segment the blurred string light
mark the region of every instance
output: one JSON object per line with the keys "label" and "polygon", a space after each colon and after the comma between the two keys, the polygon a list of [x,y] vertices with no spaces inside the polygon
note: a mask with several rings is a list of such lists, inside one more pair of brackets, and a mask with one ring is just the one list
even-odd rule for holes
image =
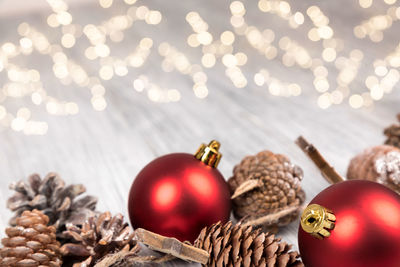
{"label": "blurred string light", "polygon": [[150,100],[154,102],[162,103],[171,102],[176,102],[180,100],[181,96],[180,92],[176,89],[171,89],[161,88],[157,85],[153,83],[150,82],[148,77],[145,75],[139,75],[139,77],[133,81],[133,86],[136,91],[141,93],[142,92],[147,92],[147,95]]}
{"label": "blurred string light", "polygon": [[[189,47],[201,49],[201,57],[195,60],[168,42],[155,43],[150,37],[143,37],[124,57],[116,57],[113,53],[114,44],[122,42],[127,31],[140,21],[150,25],[159,25],[164,18],[161,12],[137,3],[137,0],[123,0],[126,7],[121,14],[114,15],[99,24],[81,24],[77,23],[65,0],[46,0],[52,10],[46,20],[48,27],[60,30],[60,38],[55,43],[51,43],[46,35],[25,22],[18,26],[19,40],[13,43],[9,41],[0,45],[0,70],[7,78],[0,91],[0,125],[28,134],[45,134],[49,128],[47,122],[33,120],[35,106],[42,107],[50,114],[63,116],[78,114],[80,109],[77,103],[60,99],[52,96],[41,79],[41,74],[37,69],[21,67],[14,62],[14,58],[31,55],[35,51],[50,59],[53,74],[61,84],[84,88],[92,94],[90,101],[94,110],[101,111],[107,107],[105,82],[119,76],[127,76],[131,68],[138,69],[145,65],[150,56],[161,56],[160,68],[167,73],[174,72],[190,78],[194,95],[199,98],[205,98],[209,95],[207,70],[215,68],[220,63],[225,69],[225,74],[235,87],[240,88],[247,87],[249,79],[258,86],[265,88],[272,96],[293,97],[303,94],[303,89],[299,84],[282,80],[273,75],[272,70],[262,68],[251,77],[244,70],[250,58],[245,52],[237,50],[239,42],[242,50],[244,41],[267,60],[279,60],[283,67],[304,69],[313,75],[313,86],[318,94],[317,103],[319,107],[324,108],[347,102],[352,108],[368,107],[391,92],[400,79],[400,44],[384,58],[373,60],[373,70],[365,79],[366,91],[354,90],[352,84],[358,75],[364,59],[364,52],[360,50],[345,48],[345,41],[335,36],[335,30],[331,25],[330,20],[318,5],[311,5],[303,11],[295,10],[290,1],[274,0],[258,0],[257,7],[259,11],[285,21],[289,28],[304,31],[306,38],[311,42],[320,46],[320,52],[317,56],[310,52],[303,40],[297,40],[271,28],[261,29],[254,25],[249,25],[246,19],[247,11],[244,2],[236,0],[229,3],[230,16],[228,20],[231,26],[218,33],[212,32],[212,26],[196,11],[190,11],[185,18],[192,31],[187,37],[186,42]],[[360,9],[374,8],[374,2],[383,1],[387,6],[386,13],[374,15],[353,27],[354,37],[380,43],[384,38],[384,33],[400,19],[400,8],[395,0],[359,0]],[[183,97],[178,89],[161,86],[144,75],[133,77],[132,85],[137,92],[144,93],[152,101],[162,103],[179,101]],[[83,48],[82,54],[89,60],[98,64],[96,68],[89,70],[69,57],[69,50],[76,48],[80,41],[79,48]],[[20,107],[12,113],[6,106],[7,99],[30,97],[33,107]],[[108,9],[117,4],[115,0],[98,0],[100,8]]]}
{"label": "blurred string light", "polygon": [[207,75],[203,70],[203,68],[199,65],[190,63],[187,57],[184,53],[178,51],[177,49],[166,42],[164,42],[159,45],[158,50],[159,54],[164,58],[161,64],[162,69],[166,72],[171,72],[175,70],[184,75],[190,76],[193,82],[193,90],[195,95],[199,98],[204,98],[208,95],[207,80],[208,79]]}
{"label": "blurred string light", "polygon": [[[398,82],[398,71],[392,68],[389,75],[385,65],[381,62],[374,61],[375,73],[385,76],[380,84],[374,86],[370,93],[363,93],[362,95],[350,93],[350,85],[356,77],[363,58],[363,52],[357,49],[352,50],[349,57],[338,56],[344,47],[344,42],[340,39],[334,38],[334,30],[329,25],[329,18],[325,16],[318,6],[310,6],[306,12],[315,27],[311,28],[308,32],[308,38],[313,42],[323,41],[323,50],[321,55],[321,59],[317,58],[312,59],[309,57],[306,49],[301,47],[293,48],[292,54],[288,48],[292,46],[290,38],[286,36],[282,37],[279,41],[279,48],[287,51],[282,58],[282,62],[287,68],[296,64],[304,68],[310,68],[313,72],[315,77],[314,82],[314,86],[317,91],[322,93],[318,99],[318,105],[322,108],[327,108],[333,104],[341,104],[345,98],[349,98],[349,105],[353,108],[359,108],[363,106],[371,106],[373,102],[381,99],[385,93],[390,93],[395,84]],[[400,7],[391,6],[387,11],[386,15],[378,16],[374,16],[354,28],[354,33],[357,38],[364,38],[367,34],[373,42],[378,42],[383,40],[383,31],[391,27],[392,23],[400,18]],[[261,0],[259,4],[260,11],[278,11],[282,8],[284,14],[291,10],[290,4],[283,1],[265,1]],[[338,70],[337,83],[337,88],[330,90],[330,85],[328,79],[328,71],[323,62],[329,63],[333,62]],[[367,8],[372,5],[372,1],[366,1],[360,0],[360,7]],[[253,47],[263,44],[262,38],[258,37],[253,42]],[[393,5],[396,1],[389,0],[384,2],[389,5]],[[270,94],[276,94],[279,89],[270,90]],[[389,56],[394,62],[396,57],[393,54]],[[255,80],[260,80],[260,76],[256,73]],[[274,88],[283,88],[278,86],[274,86]],[[262,36],[259,32],[257,36]],[[374,81],[379,79],[375,77]],[[368,84],[367,87],[372,85]]]}
{"label": "blurred string light", "polygon": [[[230,79],[235,87],[242,88],[247,85],[247,80],[240,68],[242,66],[246,64],[247,60],[247,55],[242,52],[233,53],[234,49],[233,45],[235,41],[235,34],[228,30],[221,33],[219,39],[215,40],[212,34],[208,30],[209,26],[208,25],[197,12],[189,12],[186,16],[186,20],[195,32],[186,39],[189,46],[194,47],[202,46],[202,51],[203,55],[201,60],[202,64],[205,68],[213,68],[219,58],[226,68],[225,72],[226,76]],[[203,98],[207,96],[208,92],[203,85],[195,84],[194,89],[196,96]],[[236,11],[240,13],[240,10]]]}
{"label": "blurred string light", "polygon": [[276,96],[290,97],[291,96],[298,96],[301,94],[302,90],[300,86],[296,83],[287,83],[283,82],[276,78],[271,76],[267,69],[262,69],[254,75],[254,80],[255,84],[259,86],[263,86],[266,85],[270,94]]}
{"label": "blurred string light", "polygon": [[[265,56],[267,60],[272,60],[278,56],[278,48],[281,48],[285,52],[282,58],[282,63],[287,67],[292,66],[297,63],[298,65],[306,68],[311,66],[311,58],[306,50],[288,37],[286,36],[281,38],[279,42],[279,47],[273,45],[275,38],[275,32],[270,29],[259,30],[256,26],[248,25],[244,18],[246,11],[242,2],[238,1],[233,1],[230,6],[230,9],[232,16],[230,21],[237,35],[244,35],[249,44],[261,54]],[[289,3],[285,1],[267,1],[261,0],[258,5],[258,6],[261,11],[276,14],[288,21],[291,28],[296,28],[304,23],[304,17],[300,12],[296,12],[293,16],[291,12],[291,7]],[[271,80],[265,82],[269,83],[269,90],[272,95],[290,96],[291,94],[287,89],[286,84],[281,82],[275,78],[271,78]],[[241,72],[236,71],[231,74],[231,79],[236,76],[245,79],[245,78]],[[263,73],[268,72],[264,68]],[[262,77],[256,74],[255,77]]]}
{"label": "blurred string light", "polygon": [[365,80],[365,85],[370,91],[369,96],[373,101],[377,101],[383,98],[384,94],[391,93],[394,87],[400,80],[400,74],[398,69],[400,66],[400,43],[391,54],[390,52],[384,59],[377,59],[373,62],[374,70],[374,74],[368,76]]}
{"label": "blurred string light", "polygon": [[[278,16],[287,21],[288,21],[290,27],[295,29],[296,28],[297,28],[304,23],[304,15],[300,12],[292,12],[292,9],[289,3],[285,1],[278,1],[260,0],[258,3],[258,7],[262,12],[274,14],[278,15]],[[240,2],[237,2],[236,6],[240,6]],[[238,12],[237,12],[233,14],[238,14]]]}
{"label": "blurred string light", "polygon": [[[52,70],[56,78],[64,85],[75,84],[79,86],[88,88],[92,94],[91,103],[94,109],[100,111],[105,109],[107,105],[105,97],[106,91],[100,80],[110,80],[114,75],[121,76],[127,75],[129,66],[137,68],[143,65],[149,54],[153,43],[150,38],[143,38],[136,49],[124,59],[118,59],[110,57],[111,49],[106,43],[108,39],[113,42],[119,42],[123,40],[124,36],[123,32],[131,27],[135,21],[142,20],[151,25],[159,24],[162,18],[161,12],[154,10],[150,10],[147,6],[130,7],[125,14],[113,17],[99,25],[88,24],[88,25],[73,24],[72,16],[68,11],[68,6],[64,0],[47,0],[53,12],[47,18],[47,25],[53,28],[60,28],[62,33],[60,44],[51,44],[46,35],[38,31],[27,23],[21,23],[18,28],[18,32],[22,37],[17,45],[7,41],[0,48],[0,71],[6,70],[9,81],[3,85],[3,89],[0,94],[0,103],[4,102],[8,98],[24,97],[30,95],[33,104],[38,106],[43,105],[48,113],[52,115],[75,115],[80,111],[77,103],[60,100],[47,94],[40,79],[40,73],[34,69],[24,69],[10,63],[9,60],[20,55],[29,55],[35,50],[41,54],[49,56],[53,62]],[[45,122],[31,120],[30,116],[20,115],[28,112],[18,112],[14,115],[6,110],[5,106],[0,105],[0,124],[26,134],[46,134],[49,125]],[[91,45],[84,52],[85,56],[91,60],[100,59],[99,64],[98,75],[90,76],[84,68],[72,60],[62,49],[72,49],[81,36],[86,36]],[[149,98],[156,101],[165,102],[165,97],[158,98],[154,85],[149,91]],[[175,101],[180,98],[179,92],[170,89],[167,93],[170,100]],[[99,1],[100,6],[104,8],[110,7],[113,1]],[[132,5],[137,1],[125,0],[125,4]],[[24,106],[23,111],[29,110]]]}
{"label": "blurred string light", "polygon": [[[368,36],[371,41],[376,42],[381,42],[384,37],[384,31],[389,29],[393,24],[400,19],[400,7],[396,6],[391,6],[387,9],[386,14],[379,15],[375,15],[364,21],[360,24],[354,27],[354,34],[357,38],[362,39],[366,38]],[[390,0],[384,1],[389,5],[396,3],[396,1]]]}

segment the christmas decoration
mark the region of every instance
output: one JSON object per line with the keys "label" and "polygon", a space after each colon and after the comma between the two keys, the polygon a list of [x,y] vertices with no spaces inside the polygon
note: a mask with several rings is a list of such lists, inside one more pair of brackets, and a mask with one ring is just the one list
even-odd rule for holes
{"label": "christmas decoration", "polygon": [[[168,238],[143,229],[131,230],[127,223],[124,223],[122,214],[112,216],[109,212],[105,212],[95,217],[91,217],[81,228],[73,225],[68,225],[68,229],[66,233],[75,239],[79,243],[70,243],[64,244],[61,248],[61,253],[68,262],[76,262],[72,267],[85,267],[92,266],[101,267],[112,266],[125,267],[137,265],[144,265],[148,264],[161,263],[178,258],[188,261],[197,262],[207,262],[209,257],[208,253],[189,244],[181,242],[173,238]],[[164,253],[159,256],[147,256],[139,255],[139,242],[148,246],[153,250]]]}
{"label": "christmas decoration", "polygon": [[94,217],[90,217],[81,227],[74,225],[67,225],[67,229],[66,234],[70,236],[79,243],[70,243],[64,244],[61,248],[61,253],[66,257],[74,257],[83,260],[79,263],[77,263],[73,266],[93,266],[111,254],[121,251],[127,252],[126,257],[131,257],[135,256],[139,249],[139,245],[133,239],[134,235],[128,224],[123,221],[123,216],[120,214],[113,216],[108,212],[104,212]]}
{"label": "christmas decoration", "polygon": [[252,266],[257,267],[268,266],[275,267],[295,266],[297,267],[304,266],[299,257],[299,253],[291,251],[291,245],[289,245],[279,239],[276,239],[274,235],[270,233],[263,233],[259,230],[253,230],[251,226],[243,226],[239,224],[233,225],[231,221],[225,224],[217,223],[209,227],[204,228],[195,242],[194,245],[209,252],[210,256],[209,262],[202,266],[239,266],[248,267]]}
{"label": "christmas decoration", "polygon": [[[278,227],[286,225],[296,219],[299,213],[300,205],[305,201],[305,194],[300,185],[303,175],[301,168],[291,163],[289,159],[283,155],[273,153],[269,151],[263,151],[254,156],[247,156],[234,168],[233,175],[228,181],[232,194],[234,215],[238,218],[246,217],[246,221],[251,224],[263,223],[270,231],[277,231]],[[277,216],[269,216],[273,214]]]}
{"label": "christmas decoration", "polygon": [[187,261],[196,262],[204,264],[208,262],[209,258],[209,254],[204,250],[195,247],[191,245],[187,242],[183,243],[174,238],[170,238],[159,235],[146,230],[141,228],[135,230],[135,233],[137,240],[154,250],[159,251],[180,259]]}
{"label": "christmas decoration", "polygon": [[[333,185],[318,194],[310,203],[319,205],[310,205],[303,213],[299,230],[298,239],[300,251],[303,261],[307,267],[338,267],[362,267],[398,267],[400,263],[400,196],[391,190],[377,183],[363,180],[352,180]],[[314,238],[315,234],[320,238]]]}
{"label": "christmas decoration", "polygon": [[134,228],[143,228],[162,235],[176,238],[182,241],[194,241],[200,231],[203,227],[219,221],[226,222],[230,215],[230,195],[228,186],[222,175],[216,168],[221,157],[218,151],[220,145],[217,141],[213,141],[207,146],[203,144],[195,154],[177,153],[166,155],[156,159],[147,165],[137,176],[130,190],[128,207],[131,221]]}
{"label": "christmas decoration", "polygon": [[[400,123],[396,124],[394,124],[384,130],[384,133],[387,137],[385,144],[394,146],[400,148]],[[400,122],[400,112],[397,116],[398,121]]]}
{"label": "christmas decoration", "polygon": [[3,248],[0,248],[0,266],[8,267],[37,266],[60,267],[62,262],[60,252],[59,254],[60,245],[58,241],[56,241],[56,230],[54,226],[47,226],[49,222],[49,218],[41,212],[37,210],[31,211],[24,211],[21,215],[16,218],[16,226],[5,229],[8,237],[2,239]]}
{"label": "christmas decoration", "polygon": [[86,192],[85,186],[78,184],[70,185],[66,186],[64,182],[57,173],[50,173],[42,180],[39,175],[34,174],[29,177],[27,182],[21,181],[10,185],[10,189],[17,191],[13,196],[8,199],[7,207],[16,213],[10,221],[11,226],[16,224],[16,219],[26,210],[31,210],[36,209],[40,210],[49,217],[49,223],[57,228],[57,239],[63,243],[65,238],[62,234],[67,223],[78,225],[82,224],[85,220],[91,216],[95,215],[95,209],[98,198],[91,196],[76,198]]}
{"label": "christmas decoration", "polygon": [[392,146],[384,145],[369,148],[353,158],[350,163],[347,172],[347,179],[363,179],[377,182],[383,184],[396,192],[400,193],[400,149]]}
{"label": "christmas decoration", "polygon": [[297,142],[317,165],[328,181],[335,183],[316,196],[302,214],[298,235],[299,249],[306,267],[334,267],[338,266],[345,267],[398,267],[400,262],[400,196],[388,188],[378,183],[365,180],[350,180],[346,181],[328,164],[315,147],[307,142],[304,138],[300,137]]}

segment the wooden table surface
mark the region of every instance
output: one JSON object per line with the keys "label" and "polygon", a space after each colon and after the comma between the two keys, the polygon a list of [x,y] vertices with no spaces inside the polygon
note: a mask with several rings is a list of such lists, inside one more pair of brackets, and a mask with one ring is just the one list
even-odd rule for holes
{"label": "wooden table surface", "polygon": [[[48,122],[49,130],[45,136],[28,136],[4,127],[0,129],[0,225],[1,237],[11,214],[4,206],[11,193],[8,189],[8,183],[26,178],[32,173],[44,174],[55,170],[69,183],[83,183],[87,188],[88,193],[99,196],[98,210],[126,213],[128,190],[137,173],[152,159],[171,152],[195,152],[200,143],[216,139],[220,141],[223,155],[219,168],[227,180],[231,175],[233,166],[244,157],[266,149],[289,156],[293,162],[301,166],[305,175],[302,184],[309,201],[328,185],[313,165],[294,143],[297,136],[302,135],[315,144],[340,173],[344,175],[350,158],[368,146],[380,144],[384,141],[382,129],[395,121],[395,116],[400,110],[400,97],[398,85],[371,108],[352,109],[347,102],[324,110],[317,106],[318,93],[312,86],[312,72],[296,67],[283,67],[279,57],[271,61],[259,56],[246,42],[240,42],[237,49],[248,54],[248,62],[243,71],[248,79],[248,85],[244,88],[235,88],[225,75],[222,63],[207,71],[209,94],[205,99],[196,98],[191,89],[193,85],[191,79],[176,72],[165,74],[160,67],[160,57],[151,57],[141,69],[130,69],[126,77],[116,77],[103,83],[106,88],[107,109],[100,112],[92,109],[88,90],[74,86],[61,86],[51,71],[51,60],[37,54],[27,57],[21,57],[17,62],[40,70],[42,81],[49,94],[78,103],[80,110],[76,116],[50,116],[43,107],[32,107],[33,117]],[[185,52],[193,62],[200,63],[200,49],[190,48],[185,42],[192,29],[185,21],[185,14],[196,9],[210,25],[210,31],[216,35],[231,27],[229,23],[229,1],[166,1],[149,0],[145,4],[162,12],[164,21],[157,27],[139,24],[131,29],[123,42],[126,49],[121,52],[131,51],[142,37],[151,35],[156,47],[163,41],[167,41]],[[355,39],[352,35],[352,30],[355,25],[377,13],[385,12],[387,6],[377,3],[375,9],[361,10],[356,1],[318,1],[321,8],[328,16],[336,35],[346,40],[345,51],[357,48],[363,51],[366,59],[351,87],[356,94],[368,91],[364,83],[366,75],[373,74],[373,59],[383,58],[396,47],[399,41],[399,23],[394,21],[392,28],[385,32],[385,40],[380,43]],[[278,36],[286,34],[304,43],[313,55],[319,56],[322,48],[306,40],[307,27],[300,30],[287,29],[287,24],[277,16],[261,13],[255,4],[246,3],[248,20],[262,28],[272,28]],[[266,87],[256,86],[252,80],[255,73],[263,66],[280,79],[299,83],[304,90],[301,96],[288,98],[271,96]],[[155,82],[169,88],[177,88],[181,93],[181,101],[174,103],[154,103],[147,98],[146,94],[135,91],[132,86],[132,82],[138,74],[146,74]],[[45,32],[48,28],[44,21],[50,11],[46,9],[39,12],[9,16],[3,11],[0,20],[0,44],[7,40],[18,41],[16,28],[21,21],[28,21]],[[100,10],[97,3],[76,7],[71,10],[75,20],[81,23],[98,23],[113,14],[118,14],[126,7],[118,2],[108,11]],[[98,71],[98,64],[90,63],[79,54],[88,44],[83,42],[67,52],[78,62],[94,73]],[[281,231],[278,235],[297,249],[297,234],[298,220]],[[19,107],[32,105],[29,98],[12,99],[0,104],[12,111]],[[338,70],[331,64],[328,68],[333,89]],[[291,4],[303,13],[310,4],[298,2]],[[0,75],[0,87],[8,80],[3,71]],[[53,30],[47,30],[55,41],[60,35]],[[340,2],[348,4],[347,9],[340,8]]]}

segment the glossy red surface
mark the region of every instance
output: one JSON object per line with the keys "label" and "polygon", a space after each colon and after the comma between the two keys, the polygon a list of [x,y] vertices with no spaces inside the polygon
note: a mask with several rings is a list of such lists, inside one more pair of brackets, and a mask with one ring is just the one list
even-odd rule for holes
{"label": "glossy red surface", "polygon": [[306,267],[400,267],[400,196],[393,191],[377,183],[361,180],[351,180],[332,185],[317,195],[311,202],[321,205],[333,211],[336,217],[336,226],[331,232],[331,236],[322,240],[318,240],[305,232],[299,227],[298,239],[300,252]]}
{"label": "glossy red surface", "polygon": [[176,153],[160,157],[149,163],[137,176],[130,190],[128,207],[131,222],[134,228],[140,227],[170,237],[175,237],[182,241],[188,240],[192,242],[196,239],[202,228],[219,221],[226,222],[229,218],[231,209],[229,188],[225,180],[219,171],[196,159],[193,155],[184,153]]}

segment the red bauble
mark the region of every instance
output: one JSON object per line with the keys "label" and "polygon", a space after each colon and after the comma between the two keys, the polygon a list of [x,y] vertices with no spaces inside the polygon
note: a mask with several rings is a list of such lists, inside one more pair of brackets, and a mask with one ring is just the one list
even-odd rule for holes
{"label": "red bauble", "polygon": [[300,253],[304,262],[307,267],[400,267],[400,196],[384,186],[373,182],[362,180],[353,180],[334,184],[317,195],[311,202],[322,206],[331,211],[336,217],[335,226],[330,235],[320,240],[312,236],[299,227],[298,238]]}
{"label": "red bauble", "polygon": [[[215,152],[206,162],[207,157],[197,159],[193,154],[175,153],[160,157],[149,163],[137,176],[130,190],[128,207],[131,222],[134,228],[144,228],[162,235],[176,238],[182,241],[194,241],[203,227],[208,226],[219,221],[225,222],[230,218],[231,205],[229,188],[224,178],[218,170],[210,165],[218,163]],[[203,151],[210,152],[210,147],[203,146]]]}

